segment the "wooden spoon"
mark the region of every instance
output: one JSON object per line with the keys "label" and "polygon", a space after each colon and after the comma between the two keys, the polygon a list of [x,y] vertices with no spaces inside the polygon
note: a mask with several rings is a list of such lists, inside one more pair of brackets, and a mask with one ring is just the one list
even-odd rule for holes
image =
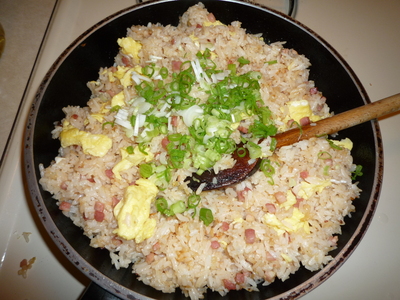
{"label": "wooden spoon", "polygon": [[[339,131],[389,114],[395,112],[400,109],[400,93],[378,101],[344,112],[308,125],[286,131],[273,137],[277,140],[276,148],[290,145],[302,140],[323,136],[335,133]],[[236,162],[232,168],[219,171],[217,175],[212,171],[206,171],[201,175],[193,174],[192,177],[187,177],[185,181],[189,181],[188,185],[194,192],[199,188],[201,184],[204,184],[202,190],[210,190],[228,186],[240,182],[256,172],[259,168],[261,159],[253,160],[249,161],[250,159],[248,155],[239,158],[236,150],[232,155]]]}

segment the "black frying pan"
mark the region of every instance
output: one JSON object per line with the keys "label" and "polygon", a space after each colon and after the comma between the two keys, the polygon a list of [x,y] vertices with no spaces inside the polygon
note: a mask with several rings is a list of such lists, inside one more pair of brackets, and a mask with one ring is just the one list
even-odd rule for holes
{"label": "black frying pan", "polygon": [[[40,175],[38,166],[41,162],[47,167],[57,154],[60,145],[58,140],[53,140],[50,133],[53,128],[53,123],[62,119],[64,115],[61,109],[68,105],[76,105],[85,106],[91,94],[85,83],[97,79],[99,67],[111,66],[118,51],[117,38],[125,36],[127,28],[133,25],[146,25],[148,22],[177,25],[180,16],[192,5],[198,2],[194,0],[176,1],[168,1],[149,2],[128,8],[113,15],[100,22],[76,39],[55,62],[45,77],[34,100],[27,124],[24,149],[26,177],[32,200],[45,227],[57,245],[73,264],[91,279],[95,283],[118,297],[126,299],[186,299],[180,291],[173,294],[164,294],[138,281],[130,269],[116,270],[111,264],[108,251],[89,247],[89,240],[83,234],[81,229],[73,225],[71,221],[63,215],[49,193],[43,191],[38,182]],[[287,16],[258,5],[232,0],[213,1],[203,0],[206,8],[225,24],[238,20],[251,33],[262,33],[266,42],[286,41],[285,47],[295,49],[309,58],[312,64],[310,71],[310,79],[315,81],[318,88],[327,98],[328,104],[336,114],[370,102],[366,92],[353,72],[340,56],[328,44],[312,31]],[[382,142],[378,125],[374,120],[340,132],[338,138],[349,137],[354,142],[353,155],[355,163],[363,165],[364,174],[360,179],[359,187],[363,190],[360,198],[354,201],[356,210],[343,226],[337,249],[330,253],[336,258],[319,272],[311,272],[302,268],[283,283],[278,280],[266,288],[260,285],[260,292],[232,291],[225,297],[209,291],[205,299],[292,299],[300,297],[314,288],[324,281],[341,266],[357,246],[369,225],[377,204],[383,173]],[[100,295],[92,295],[94,299],[99,299]]]}

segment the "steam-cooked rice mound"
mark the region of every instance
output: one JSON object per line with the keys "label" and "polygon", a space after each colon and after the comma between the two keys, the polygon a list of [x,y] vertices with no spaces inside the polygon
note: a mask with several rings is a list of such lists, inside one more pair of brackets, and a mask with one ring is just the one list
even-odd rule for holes
{"label": "steam-cooked rice mound", "polygon": [[[257,292],[257,284],[269,285],[277,279],[284,281],[302,266],[312,271],[320,269],[332,259],[328,252],[335,248],[345,217],[355,210],[351,200],[358,197],[360,191],[350,178],[354,167],[350,151],[350,141],[333,142],[325,137],[315,138],[271,151],[273,140],[268,136],[261,145],[262,158],[269,162],[269,172],[259,171],[241,183],[222,189],[193,193],[184,179],[200,169],[194,157],[201,154],[185,149],[185,160],[177,167],[172,167],[168,136],[182,136],[191,134],[188,123],[205,117],[200,113],[191,117],[187,115],[187,107],[171,108],[167,100],[156,108],[154,126],[147,129],[139,121],[143,118],[150,120],[148,107],[140,96],[147,82],[168,85],[179,72],[196,60],[212,61],[220,72],[208,79],[218,82],[232,75],[233,64],[236,74],[259,74],[259,99],[257,106],[267,106],[271,113],[273,123],[279,132],[329,116],[329,109],[322,94],[308,78],[310,62],[294,50],[284,48],[283,42],[266,45],[260,35],[246,33],[237,20],[228,25],[216,21],[214,16],[200,4],[190,8],[182,17],[178,26],[151,24],[129,28],[126,36],[131,39],[119,39],[120,51],[116,57],[114,66],[100,69],[98,80],[87,83],[93,94],[85,107],[64,107],[65,117],[51,134],[61,140],[62,146],[53,163],[42,171],[41,186],[53,195],[63,213],[79,226],[90,239],[90,246],[108,249],[115,268],[130,268],[146,284],[167,293],[174,292],[178,286],[191,299],[201,299],[208,288],[223,295],[234,288]],[[229,137],[237,143],[247,137],[256,144],[262,140],[251,135],[252,124],[259,118],[250,114],[233,125],[228,125]],[[207,101],[209,81],[194,82],[190,94],[200,108]],[[234,161],[229,153],[223,153],[213,166],[216,171],[233,166]],[[205,220],[199,213],[203,207],[212,213],[212,217]],[[193,195],[199,195],[198,204],[191,207],[187,199]],[[142,165],[151,166],[151,174],[144,175]],[[161,198],[166,199],[167,209],[156,201]],[[209,53],[208,58],[198,57],[199,53]],[[152,71],[159,77],[149,80]],[[167,123],[156,123],[164,117]],[[191,150],[197,147],[194,141]]]}

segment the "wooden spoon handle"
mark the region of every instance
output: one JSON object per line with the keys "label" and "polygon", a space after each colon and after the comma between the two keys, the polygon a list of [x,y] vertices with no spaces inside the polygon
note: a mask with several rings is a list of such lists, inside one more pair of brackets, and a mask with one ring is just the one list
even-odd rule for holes
{"label": "wooden spoon handle", "polygon": [[301,140],[308,139],[314,137],[332,134],[344,129],[381,117],[394,112],[400,109],[400,94],[397,94],[378,101],[347,111],[319,121],[313,124],[303,126],[301,129],[297,128],[284,132],[275,136],[277,140],[277,148],[284,146],[290,145]]}

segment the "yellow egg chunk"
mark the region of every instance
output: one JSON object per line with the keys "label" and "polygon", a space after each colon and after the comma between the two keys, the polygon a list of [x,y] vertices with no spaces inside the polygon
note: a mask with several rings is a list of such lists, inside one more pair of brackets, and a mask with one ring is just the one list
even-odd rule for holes
{"label": "yellow egg chunk", "polygon": [[243,223],[244,219],[243,221],[243,218],[239,217],[240,218],[235,218],[233,222],[234,223]]}
{"label": "yellow egg chunk", "polygon": [[263,223],[271,227],[281,236],[284,232],[290,232],[288,233],[299,231],[297,230],[303,229],[308,235],[310,232],[309,225],[307,221],[303,220],[305,216],[298,208],[293,208],[293,213],[291,217],[286,218],[281,221],[279,221],[275,214],[267,213],[263,216]]}
{"label": "yellow egg chunk", "polygon": [[[133,84],[132,78],[132,74],[133,70],[135,70],[138,68],[131,68],[122,66],[118,66],[116,71],[113,74],[112,72],[113,77],[117,78],[121,81],[120,82],[125,88]],[[141,69],[140,65],[139,68]]]}
{"label": "yellow egg chunk", "polygon": [[114,73],[110,71],[110,72],[107,73],[109,81],[112,83],[115,82],[116,78],[115,80]]}
{"label": "yellow egg chunk", "polygon": [[282,227],[283,227],[282,223],[278,220],[275,214],[267,213],[263,216],[263,223],[273,228],[278,234],[278,235],[282,235],[285,231]]}
{"label": "yellow egg chunk", "polygon": [[286,199],[288,199],[279,206],[287,210],[295,204],[296,204],[297,200],[296,197],[291,190],[288,190],[287,192]]}
{"label": "yellow egg chunk", "polygon": [[286,231],[290,232],[294,232],[300,230],[298,229],[304,228],[306,222],[308,224],[308,222],[307,222],[302,221],[305,216],[298,208],[294,208],[293,211],[292,217],[288,218],[285,218],[282,222]]}
{"label": "yellow egg chunk", "polygon": [[315,122],[321,119],[321,117],[313,114],[310,106],[307,100],[300,100],[296,101],[292,101],[287,103],[289,112],[289,117],[295,121],[299,123],[301,119],[305,117],[309,117],[309,119],[313,122]]}
{"label": "yellow egg chunk", "polygon": [[122,155],[121,161],[120,161],[114,166],[112,170],[114,174],[117,179],[122,179],[120,172],[122,172],[128,170],[134,166],[136,166],[141,163],[144,162],[148,162],[154,159],[154,154],[147,150],[147,155],[140,151],[138,145],[136,148],[135,146],[133,153],[129,154],[125,148],[121,149],[121,157]]}
{"label": "yellow egg chunk", "polygon": [[140,65],[136,65],[136,67],[135,65],[133,69],[132,67],[133,71],[134,71],[139,74],[144,74],[142,73],[143,69]]}
{"label": "yellow egg chunk", "polygon": [[134,69],[129,69],[120,80],[121,84],[126,88],[132,85],[133,84],[132,75],[132,70]]}
{"label": "yellow egg chunk", "polygon": [[96,114],[91,114],[90,116],[95,119],[99,122],[102,123],[104,119],[104,115],[103,114],[99,114],[100,113]]}
{"label": "yellow egg chunk", "polygon": [[299,196],[304,199],[308,199],[314,194],[318,192],[322,192],[323,189],[331,184],[330,180],[318,180],[318,181],[310,183],[305,181],[301,182],[301,187],[298,193]]}
{"label": "yellow egg chunk", "polygon": [[212,22],[208,21],[204,21],[203,24],[203,26],[207,27],[208,26],[213,26],[224,25],[224,26],[226,25],[221,22],[217,20],[217,21]]}
{"label": "yellow egg chunk", "polygon": [[125,191],[124,198],[114,207],[114,214],[117,220],[118,228],[114,230],[114,233],[127,240],[135,239],[135,243],[139,243],[153,235],[156,225],[156,220],[149,218],[151,204],[155,199],[158,192],[158,189],[155,184],[148,180],[142,178],[137,180],[135,185],[128,186]]}
{"label": "yellow egg chunk", "polygon": [[190,35],[189,34],[189,38],[193,41],[197,41],[198,40],[198,36],[197,38],[193,33]]}
{"label": "yellow egg chunk", "polygon": [[69,124],[69,122],[64,122],[63,129],[60,135],[61,146],[64,148],[68,147],[72,145],[77,145],[81,146],[84,153],[95,156],[100,157],[104,156],[109,150],[112,146],[112,139],[105,135],[101,134],[92,134],[78,129]]}
{"label": "yellow egg chunk", "polygon": [[117,66],[117,72],[116,70],[113,74],[113,76],[119,79],[121,79],[130,68],[129,67],[121,66]]}
{"label": "yellow egg chunk", "polygon": [[125,54],[129,55],[136,61],[134,62],[139,62],[139,51],[141,50],[142,46],[142,44],[140,42],[136,41],[130,37],[125,37],[127,38],[119,38],[117,41],[118,45],[122,48],[122,52]]}
{"label": "yellow egg chunk", "polygon": [[115,95],[114,95],[112,99],[111,100],[111,106],[113,107],[119,105],[117,106],[121,106],[119,107],[125,106],[125,96],[123,91],[122,91]]}
{"label": "yellow egg chunk", "polygon": [[353,142],[348,138],[346,138],[339,141],[337,140],[332,140],[332,142],[336,145],[340,147],[346,148],[350,150],[352,150],[353,146]]}
{"label": "yellow egg chunk", "polygon": [[282,258],[287,262],[289,263],[293,261],[291,257],[283,253],[281,253]]}

